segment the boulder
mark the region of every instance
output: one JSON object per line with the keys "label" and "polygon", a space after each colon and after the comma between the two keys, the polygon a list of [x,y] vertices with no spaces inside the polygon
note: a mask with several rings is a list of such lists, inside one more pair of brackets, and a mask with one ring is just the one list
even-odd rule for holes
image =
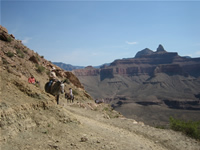
{"label": "boulder", "polygon": [[37,57],[33,55],[33,56],[30,57],[29,60],[36,64],[39,64],[38,58]]}
{"label": "boulder", "polygon": [[6,41],[9,42],[13,39],[12,38],[8,33],[8,30],[0,25],[0,40]]}

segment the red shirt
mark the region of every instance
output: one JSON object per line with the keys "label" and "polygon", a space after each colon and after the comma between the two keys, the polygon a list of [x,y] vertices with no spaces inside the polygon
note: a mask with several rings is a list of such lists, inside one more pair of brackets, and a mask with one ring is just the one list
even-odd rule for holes
{"label": "red shirt", "polygon": [[29,83],[35,84],[35,78],[30,77],[28,80]]}

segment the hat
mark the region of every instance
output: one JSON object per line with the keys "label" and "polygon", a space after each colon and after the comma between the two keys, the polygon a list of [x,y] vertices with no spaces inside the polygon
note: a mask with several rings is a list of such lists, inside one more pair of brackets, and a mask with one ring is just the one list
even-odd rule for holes
{"label": "hat", "polygon": [[51,70],[52,70],[52,71],[57,69],[54,67],[53,66]]}

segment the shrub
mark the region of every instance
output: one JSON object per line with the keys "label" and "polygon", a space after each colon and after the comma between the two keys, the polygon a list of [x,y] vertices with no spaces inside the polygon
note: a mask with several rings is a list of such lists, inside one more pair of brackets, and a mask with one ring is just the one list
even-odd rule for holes
{"label": "shrub", "polygon": [[46,68],[37,64],[36,67],[36,71],[39,73],[43,73],[45,69]]}
{"label": "shrub", "polygon": [[200,121],[185,121],[176,119],[172,117],[170,117],[170,128],[176,131],[180,131],[191,137],[196,139],[200,139]]}
{"label": "shrub", "polygon": [[36,57],[39,62],[40,60],[40,59],[38,55]]}
{"label": "shrub", "polygon": [[73,95],[79,95],[77,91],[75,90],[73,90]]}
{"label": "shrub", "polygon": [[24,58],[24,53],[19,49],[16,50],[18,56],[21,58]]}
{"label": "shrub", "polygon": [[10,38],[9,36],[7,39],[7,42],[11,42],[12,40],[11,36]]}
{"label": "shrub", "polygon": [[15,56],[13,55],[15,54],[9,51],[10,52],[6,53],[7,56],[11,58],[11,57]]}
{"label": "shrub", "polygon": [[67,84],[70,84],[69,80],[67,78],[63,81]]}
{"label": "shrub", "polygon": [[2,58],[3,65],[4,64],[9,64],[7,60],[4,58]]}
{"label": "shrub", "polygon": [[48,69],[46,72],[46,73],[49,77],[50,72]]}

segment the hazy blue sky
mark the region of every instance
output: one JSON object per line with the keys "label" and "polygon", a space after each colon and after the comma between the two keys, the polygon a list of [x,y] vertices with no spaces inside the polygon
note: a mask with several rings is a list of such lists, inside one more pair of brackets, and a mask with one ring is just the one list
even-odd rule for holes
{"label": "hazy blue sky", "polygon": [[25,45],[47,59],[53,62],[63,62],[68,64],[85,66],[90,65],[99,65],[111,62],[117,59],[134,57],[137,52],[145,48],[149,48],[152,50],[156,50],[159,44],[162,44],[167,51],[172,52],[177,52],[182,56],[200,57],[200,1],[113,1],[65,1],[45,0],[41,1],[37,0],[22,1],[12,0],[1,0],[1,20],[0,24],[8,29],[9,33],[14,35],[17,39],[22,40]]}

